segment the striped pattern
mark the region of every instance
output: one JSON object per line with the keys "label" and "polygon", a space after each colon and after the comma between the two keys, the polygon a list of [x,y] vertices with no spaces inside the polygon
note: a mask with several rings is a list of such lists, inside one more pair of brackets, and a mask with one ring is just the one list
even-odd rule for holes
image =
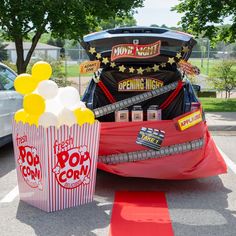
{"label": "striped pattern", "polygon": [[[61,126],[60,128],[50,127],[46,129],[42,127],[29,126],[28,124],[17,123],[13,122],[13,134],[14,148],[18,181],[20,195],[20,199],[36,207],[48,212],[65,209],[65,208],[72,207],[87,203],[92,201],[95,188],[96,172],[99,141],[100,126],[99,122],[95,122],[94,125],[84,124],[83,126],[75,125],[71,127],[65,126]],[[71,137],[73,138],[73,146],[77,147],[86,145],[90,154],[91,159],[90,182],[87,184],[82,184],[76,188],[72,189],[65,189],[58,184],[56,177],[52,170],[57,165],[57,159],[55,156],[53,146],[56,140],[61,143]],[[24,181],[19,164],[17,161],[19,154],[16,137],[27,135],[27,142],[21,144],[35,147],[41,163],[42,175],[42,183],[43,189],[41,190],[37,188],[32,188]]]}
{"label": "striped pattern", "polygon": [[123,109],[128,107],[142,102],[147,100],[158,96],[168,92],[175,89],[177,87],[178,83],[179,82],[174,82],[167,85],[148,92],[137,95],[130,98],[125,99],[102,107],[97,108],[93,110],[96,118],[99,117],[115,112],[115,111]]}
{"label": "striped pattern", "polygon": [[202,138],[203,139],[193,140],[194,141],[179,144],[163,147],[158,151],[154,150],[146,150],[134,152],[125,153],[108,155],[104,156],[100,156],[99,155],[98,162],[106,164],[117,164],[127,162],[133,162],[146,160],[151,159],[159,158],[172,155],[184,153],[190,151],[191,151],[202,148],[204,144],[204,139]]}

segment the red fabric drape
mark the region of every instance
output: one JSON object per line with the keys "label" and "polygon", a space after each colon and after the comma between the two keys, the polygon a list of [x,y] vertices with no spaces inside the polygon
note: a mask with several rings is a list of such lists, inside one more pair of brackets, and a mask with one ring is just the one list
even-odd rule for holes
{"label": "red fabric drape", "polygon": [[114,103],[117,101],[115,99],[107,88],[101,80],[100,82],[99,80],[98,85],[102,90],[109,101],[110,103]]}
{"label": "red fabric drape", "polygon": [[101,123],[101,132],[100,141],[99,156],[131,152],[149,149],[135,143],[139,130],[144,127],[160,129],[165,131],[165,137],[162,146],[168,146],[186,142],[202,138],[204,138],[204,146],[200,149],[195,150],[180,154],[141,161],[108,165],[102,163],[98,163],[98,168],[118,175],[134,177],[141,177],[161,179],[190,179],[217,175],[226,172],[226,165],[213,140],[204,121],[188,129],[181,131],[177,128],[177,119],[181,118],[179,117],[173,120],[134,122],[107,122]]}
{"label": "red fabric drape", "polygon": [[162,110],[168,107],[171,103],[176,97],[181,90],[183,86],[183,82],[182,81],[178,81],[178,84],[176,88],[165,101],[165,102],[162,103],[160,107],[161,110],[162,108]]}

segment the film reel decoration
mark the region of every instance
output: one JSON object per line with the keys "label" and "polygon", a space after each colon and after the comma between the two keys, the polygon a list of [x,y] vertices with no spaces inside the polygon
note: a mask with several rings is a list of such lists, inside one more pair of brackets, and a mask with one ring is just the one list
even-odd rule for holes
{"label": "film reel decoration", "polygon": [[195,140],[192,141],[174,145],[163,147],[158,151],[154,150],[148,150],[132,152],[127,153],[115,154],[103,156],[99,156],[98,161],[98,162],[106,164],[117,164],[127,162],[133,162],[146,160],[150,159],[161,158],[167,156],[184,153],[187,152],[195,150],[200,149],[204,146],[204,138],[199,139]]}
{"label": "film reel decoration", "polygon": [[115,112],[117,110],[123,109],[134,105],[152,98],[163,94],[175,89],[177,87],[178,83],[177,81],[175,82],[174,82],[164,86],[148,92],[140,94],[137,95],[108,105],[94,109],[93,111],[95,115],[96,118]]}

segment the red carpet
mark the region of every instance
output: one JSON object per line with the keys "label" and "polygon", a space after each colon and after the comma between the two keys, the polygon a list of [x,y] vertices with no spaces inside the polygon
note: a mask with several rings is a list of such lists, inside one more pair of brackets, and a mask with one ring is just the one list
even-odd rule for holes
{"label": "red carpet", "polygon": [[165,195],[163,192],[116,192],[114,202],[111,219],[110,228],[110,236],[173,236],[174,234],[172,227]]}

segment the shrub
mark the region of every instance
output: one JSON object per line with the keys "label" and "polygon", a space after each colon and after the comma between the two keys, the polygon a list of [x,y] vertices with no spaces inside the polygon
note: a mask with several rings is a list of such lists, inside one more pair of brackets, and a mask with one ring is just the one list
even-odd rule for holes
{"label": "shrub", "polygon": [[198,97],[207,97],[216,98],[216,91],[201,91],[197,93]]}

